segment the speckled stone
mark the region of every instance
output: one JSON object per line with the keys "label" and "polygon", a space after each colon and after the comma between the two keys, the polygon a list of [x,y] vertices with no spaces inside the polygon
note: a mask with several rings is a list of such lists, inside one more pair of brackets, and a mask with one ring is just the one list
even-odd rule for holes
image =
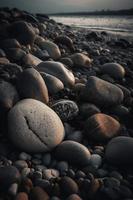
{"label": "speckled stone", "polygon": [[70,56],[70,57],[72,60],[76,68],[76,64],[77,65],[79,66],[79,65],[87,67],[90,67],[91,61],[91,59],[87,56],[82,53],[76,53]]}
{"label": "speckled stone", "polygon": [[78,111],[79,111],[77,104],[73,101],[69,100],[60,100],[58,101],[54,103],[53,102],[52,108],[59,116],[63,121],[71,120],[72,119],[78,115]]}
{"label": "speckled stone", "polygon": [[19,148],[26,152],[45,152],[49,151],[59,144],[63,139],[64,137],[64,128],[62,123],[60,119],[56,113],[51,109],[47,106],[39,101],[31,99],[26,99],[21,101],[13,107],[10,111],[8,115],[8,130],[9,136],[14,145]]}

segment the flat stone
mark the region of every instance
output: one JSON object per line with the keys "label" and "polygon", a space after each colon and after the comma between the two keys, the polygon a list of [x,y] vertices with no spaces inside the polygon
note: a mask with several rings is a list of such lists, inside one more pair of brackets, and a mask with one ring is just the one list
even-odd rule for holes
{"label": "flat stone", "polygon": [[38,71],[42,72],[47,73],[54,76],[63,82],[64,85],[68,87],[73,86],[75,83],[75,79],[73,73],[65,67],[62,63],[53,61],[47,61],[40,63],[36,68]]}
{"label": "flat stone", "polygon": [[133,138],[130,137],[120,136],[119,137],[113,138],[108,144],[106,148],[105,155],[106,159],[110,164],[115,165],[122,166],[133,165]]}
{"label": "flat stone", "polygon": [[50,41],[44,41],[40,43],[39,46],[42,50],[46,50],[52,59],[53,58],[55,60],[59,59],[61,57],[61,53],[59,47],[54,43]]}
{"label": "flat stone", "polygon": [[87,83],[83,93],[82,95],[83,99],[90,102],[100,106],[106,107],[120,104],[123,100],[124,95],[123,94],[122,90],[116,86],[108,82],[94,76],[90,76]]}
{"label": "flat stone", "polygon": [[8,114],[8,130],[9,136],[14,145],[22,150],[26,152],[33,152],[37,153],[42,152],[46,152],[51,150],[57,146],[59,144],[60,144],[64,137],[64,128],[62,123],[60,119],[56,113],[51,109],[47,106],[39,101],[31,99],[26,99],[19,102],[12,108]]}
{"label": "flat stone", "polygon": [[45,82],[48,89],[48,92],[51,94],[55,94],[64,89],[64,85],[60,79],[56,78],[56,77],[46,73],[42,72],[40,73]]}
{"label": "flat stone", "polygon": [[37,100],[42,101],[42,102],[47,104],[49,100],[48,91],[45,83],[42,77],[38,71],[33,68],[30,68],[23,71],[18,78],[17,83],[17,88],[19,93],[22,99],[23,98],[32,98]]}
{"label": "flat stone", "polygon": [[55,150],[55,157],[60,160],[64,161],[68,161],[70,164],[74,164],[78,166],[85,166],[89,164],[90,162],[90,153],[88,149],[83,145],[77,142],[72,141],[69,140],[62,142],[60,145],[59,144]]}
{"label": "flat stone", "polygon": [[17,168],[13,166],[1,166],[0,169],[0,182],[1,188],[0,186],[0,191],[4,191],[9,189],[10,186],[14,183],[16,183],[20,181],[20,174]]}
{"label": "flat stone", "polygon": [[10,37],[16,38],[21,44],[25,45],[29,44],[33,44],[33,43],[35,39],[35,32],[31,24],[24,21],[15,21],[17,22],[13,22],[10,26],[8,32],[9,30]]}
{"label": "flat stone", "polygon": [[76,53],[70,56],[70,57],[72,60],[76,68],[76,64],[78,66],[90,67],[91,62],[92,62],[90,58],[82,53]]}
{"label": "flat stone", "polygon": [[119,122],[115,119],[109,116],[110,115],[101,114],[103,113],[100,113],[93,115],[89,118],[88,119],[85,124],[84,134],[90,139],[94,141],[103,143],[106,142],[112,138],[118,135],[120,131],[121,126]]}
{"label": "flat stone", "polygon": [[124,78],[125,74],[125,70],[124,67],[117,63],[105,63],[100,69],[103,74],[107,74],[113,78],[117,79],[121,79]]}

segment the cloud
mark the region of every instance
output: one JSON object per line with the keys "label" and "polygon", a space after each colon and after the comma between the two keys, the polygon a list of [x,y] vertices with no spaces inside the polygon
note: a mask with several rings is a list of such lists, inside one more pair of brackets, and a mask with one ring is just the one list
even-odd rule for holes
{"label": "cloud", "polygon": [[21,9],[25,9],[31,12],[43,12],[47,13],[51,12],[63,12],[82,11],[96,10],[105,9],[116,9],[129,8],[133,7],[133,0],[0,0],[0,6],[4,6],[17,7]]}

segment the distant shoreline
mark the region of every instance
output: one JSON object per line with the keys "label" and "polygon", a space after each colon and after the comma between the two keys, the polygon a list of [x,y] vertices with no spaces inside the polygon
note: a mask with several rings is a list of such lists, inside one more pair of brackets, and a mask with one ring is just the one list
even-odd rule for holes
{"label": "distant shoreline", "polygon": [[69,15],[74,16],[80,16],[84,15],[88,16],[95,15],[104,15],[102,16],[107,15],[114,15],[118,16],[123,15],[133,15],[133,7],[132,9],[120,10],[105,10],[97,11],[81,12],[75,12],[59,13],[51,13],[47,15],[52,16],[71,16]]}

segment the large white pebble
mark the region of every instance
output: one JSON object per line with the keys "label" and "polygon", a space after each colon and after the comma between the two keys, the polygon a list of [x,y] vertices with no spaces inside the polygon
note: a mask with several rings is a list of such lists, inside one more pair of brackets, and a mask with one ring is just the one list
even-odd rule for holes
{"label": "large white pebble", "polygon": [[50,108],[44,104],[39,101],[31,99],[26,99],[19,102],[12,108],[8,114],[8,133],[11,140],[15,146],[26,152],[46,152],[51,150],[56,146],[61,143],[64,137],[64,128],[62,123],[60,119],[56,113]]}

